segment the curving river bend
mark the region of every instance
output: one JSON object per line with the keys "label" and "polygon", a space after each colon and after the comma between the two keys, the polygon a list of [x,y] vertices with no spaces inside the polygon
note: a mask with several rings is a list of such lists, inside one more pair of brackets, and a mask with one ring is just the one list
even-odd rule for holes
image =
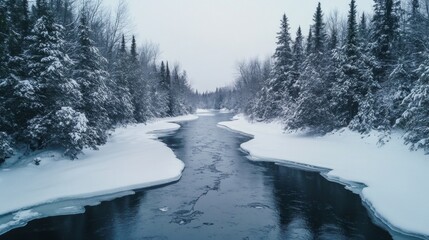
{"label": "curving river bend", "polygon": [[175,134],[160,137],[186,165],[181,180],[173,184],[137,191],[135,195],[131,195],[90,207],[86,207],[86,212],[82,214],[45,218],[32,221],[26,227],[15,229],[1,236],[0,239],[31,239],[35,240],[58,239],[194,239],[347,239],[392,239],[391,233],[398,239],[407,239],[406,237],[389,232],[374,224],[358,196],[347,190],[340,184],[329,182],[316,172],[310,172],[277,165],[272,163],[252,162],[247,159],[245,154],[239,150],[239,145],[251,138],[217,127],[217,123],[231,118],[232,114],[217,114],[213,116],[201,116],[198,120],[181,123],[182,127]]}

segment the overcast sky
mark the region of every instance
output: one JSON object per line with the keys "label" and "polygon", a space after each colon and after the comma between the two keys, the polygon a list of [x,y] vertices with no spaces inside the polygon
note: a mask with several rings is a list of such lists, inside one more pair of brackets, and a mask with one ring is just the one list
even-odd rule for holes
{"label": "overcast sky", "polygon": [[[159,44],[162,53],[161,58],[172,63],[179,62],[187,72],[192,86],[200,91],[212,90],[232,83],[236,75],[236,64],[241,60],[258,56],[263,57],[272,55],[275,48],[276,34],[279,30],[280,22],[283,12],[287,15],[290,22],[293,37],[298,26],[302,26],[304,34],[307,35],[308,27],[312,22],[312,17],[318,1],[314,0],[164,0],[127,0],[128,5],[138,42],[150,41]],[[321,0],[322,8],[326,16],[335,9],[345,16],[348,10],[349,0]],[[373,0],[357,0],[359,11],[371,11]]]}

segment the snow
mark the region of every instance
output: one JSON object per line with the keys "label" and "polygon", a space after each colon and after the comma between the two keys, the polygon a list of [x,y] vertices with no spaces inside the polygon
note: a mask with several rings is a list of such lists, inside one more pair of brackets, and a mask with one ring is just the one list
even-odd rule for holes
{"label": "snow", "polygon": [[[172,150],[163,143],[157,140],[158,133],[175,131],[181,126],[171,122],[190,121],[199,117],[193,115],[181,116],[181,117],[158,119],[146,124],[139,124],[117,128],[105,145],[101,146],[98,151],[86,149],[78,160],[72,161],[64,157],[56,151],[52,150],[39,152],[35,155],[25,157],[12,166],[5,166],[0,172],[0,233],[8,230],[15,225],[21,225],[25,219],[33,219],[38,216],[29,209],[36,206],[75,199],[81,199],[122,193],[133,194],[132,190],[171,182],[179,179],[184,168],[184,163],[176,158]],[[56,213],[76,209],[76,206],[63,206],[62,209],[56,209]],[[41,159],[40,165],[36,166],[32,161],[37,158]]]}
{"label": "snow", "polygon": [[251,155],[253,160],[266,160],[274,162],[329,169],[325,176],[330,180],[347,184],[351,182],[364,184],[360,194],[363,200],[379,219],[394,230],[408,234],[429,237],[429,157],[422,151],[412,151],[405,145],[399,132],[393,133],[385,144],[380,147],[379,140],[380,133],[374,132],[364,136],[352,131],[345,129],[323,136],[310,136],[301,132],[293,133],[285,133],[281,124],[277,122],[267,123],[251,123],[242,115],[234,116],[233,121],[218,123],[223,127],[253,136],[253,139],[240,146]]}
{"label": "snow", "polygon": [[215,111],[217,110],[211,109],[197,109],[196,111],[196,115],[201,116],[213,116],[215,115]]}
{"label": "snow", "polygon": [[0,232],[1,232],[14,226],[18,226],[17,225],[21,226],[26,224],[26,222],[39,216],[40,216],[40,213],[32,211],[33,210],[23,210],[25,211],[20,211],[14,214],[12,220],[6,223],[2,224],[0,224]]}
{"label": "snow", "polygon": [[225,108],[223,108],[219,110],[219,113],[232,113],[235,111]]}

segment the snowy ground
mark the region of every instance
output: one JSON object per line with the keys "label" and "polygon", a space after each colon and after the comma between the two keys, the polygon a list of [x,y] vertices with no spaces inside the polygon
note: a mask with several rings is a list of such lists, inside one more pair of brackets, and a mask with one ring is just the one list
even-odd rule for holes
{"label": "snowy ground", "polygon": [[233,111],[225,108],[223,108],[218,110],[214,109],[197,109],[196,111],[196,115],[201,116],[213,116],[217,113],[233,113]]}
{"label": "snowy ground", "polygon": [[[197,119],[196,115],[190,115],[174,118],[159,119],[145,125],[141,124],[116,129],[107,143],[97,151],[91,150],[85,150],[78,160],[72,161],[64,158],[56,151],[44,151],[4,166],[0,170],[0,234],[18,225],[23,225],[27,221],[42,216],[40,212],[35,211],[33,207],[61,201],[66,202],[72,199],[82,199],[100,196],[108,196],[107,199],[116,197],[110,194],[119,193],[119,197],[125,194],[133,194],[130,190],[162,184],[178,180],[181,176],[184,165],[165,144],[157,140],[157,135],[163,132],[177,130],[180,126],[172,122],[187,121]],[[62,204],[60,211],[68,212],[81,211],[81,206]],[[32,161],[37,157],[41,159],[40,165],[36,166]],[[82,200],[79,204],[86,204]]]}
{"label": "snowy ground", "polygon": [[233,130],[251,135],[255,138],[241,145],[255,160],[262,159],[270,159],[276,162],[291,164],[299,164],[304,166],[331,169],[326,175],[328,179],[345,183],[355,182],[364,184],[368,187],[363,188],[360,194],[365,203],[372,209],[377,217],[394,230],[414,235],[416,234],[429,239],[429,157],[420,151],[412,152],[404,144],[399,133],[393,134],[389,142],[382,146],[377,144],[379,138],[377,132],[364,137],[356,133],[346,130],[339,131],[322,137],[307,136],[301,133],[283,133],[281,123],[250,123],[241,115],[234,117],[234,121],[218,123],[219,125]]}
{"label": "snowy ground", "polygon": [[214,116],[215,114],[214,109],[197,109],[196,111],[196,115],[201,116]]}

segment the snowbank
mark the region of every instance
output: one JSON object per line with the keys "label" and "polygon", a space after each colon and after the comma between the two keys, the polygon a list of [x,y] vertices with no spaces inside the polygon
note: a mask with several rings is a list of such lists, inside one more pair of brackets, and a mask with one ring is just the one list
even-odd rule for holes
{"label": "snowbank", "polygon": [[[14,214],[11,222],[4,223],[0,222],[0,226],[7,228],[11,225],[18,223],[25,219],[37,217],[38,214],[27,209],[34,206],[65,199],[86,198],[103,195],[162,184],[178,180],[181,176],[184,165],[165,144],[156,140],[155,131],[172,131],[178,129],[179,125],[171,122],[194,120],[197,116],[189,115],[175,118],[158,119],[147,124],[140,124],[116,129],[107,143],[97,151],[91,150],[85,150],[78,160],[71,161],[63,158],[56,151],[46,151],[19,161],[27,163],[14,168],[0,169],[0,215]],[[36,157],[41,158],[39,167],[30,162]]]}
{"label": "snowbank", "polygon": [[201,116],[214,116],[216,111],[217,110],[211,109],[197,109],[196,111],[196,115]]}
{"label": "snowbank", "polygon": [[308,165],[321,168],[332,169],[326,174],[329,180],[344,182],[358,182],[366,185],[360,193],[363,200],[374,212],[377,217],[394,230],[414,235],[415,234],[429,238],[429,157],[421,151],[412,152],[404,144],[399,133],[393,134],[389,142],[380,147],[377,143],[379,138],[376,133],[363,137],[357,133],[346,130],[339,131],[322,137],[312,137],[297,133],[292,134],[283,132],[281,124],[277,123],[250,123],[242,116],[235,116],[233,121],[219,123],[219,125],[233,130],[252,135],[255,138],[240,146],[252,156],[256,158],[270,159],[277,162],[292,162],[296,164]]}

